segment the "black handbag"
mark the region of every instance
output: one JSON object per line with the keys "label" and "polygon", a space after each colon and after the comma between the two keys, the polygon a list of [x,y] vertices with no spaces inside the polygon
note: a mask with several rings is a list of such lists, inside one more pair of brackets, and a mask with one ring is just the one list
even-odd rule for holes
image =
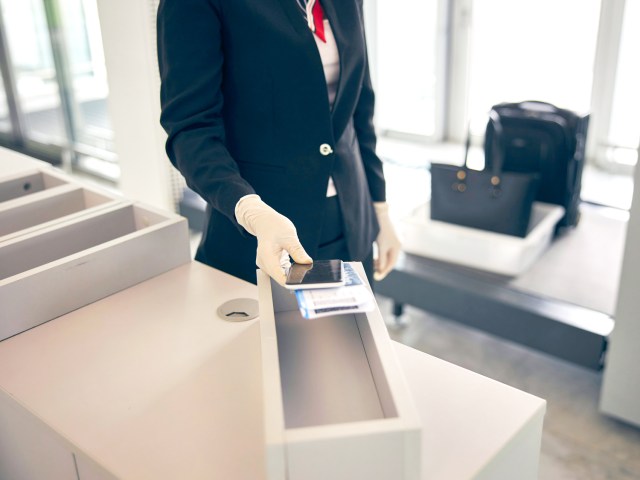
{"label": "black handbag", "polygon": [[523,173],[503,172],[504,154],[502,143],[502,128],[499,117],[495,111],[490,111],[490,122],[494,133],[492,137],[493,146],[492,151],[491,167],[482,171],[470,170],[467,165],[467,161],[471,138],[468,134],[465,149],[465,161],[462,167],[447,164],[431,163],[431,219],[524,238],[527,233],[533,204],[539,184],[539,175]]}

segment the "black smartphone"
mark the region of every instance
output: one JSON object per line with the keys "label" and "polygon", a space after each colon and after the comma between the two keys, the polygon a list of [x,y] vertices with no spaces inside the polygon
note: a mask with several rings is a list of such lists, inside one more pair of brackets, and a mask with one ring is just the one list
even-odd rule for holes
{"label": "black smartphone", "polygon": [[294,289],[330,288],[345,285],[345,279],[343,262],[340,260],[318,260],[310,264],[292,264],[289,270],[285,284],[285,288]]}

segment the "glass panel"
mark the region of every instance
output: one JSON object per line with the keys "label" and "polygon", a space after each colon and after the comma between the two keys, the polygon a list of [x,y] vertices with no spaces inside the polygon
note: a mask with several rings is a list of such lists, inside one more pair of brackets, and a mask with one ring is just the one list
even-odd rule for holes
{"label": "glass panel", "polygon": [[42,0],[0,0],[3,11],[4,23],[8,45],[17,87],[17,98],[24,116],[26,137],[39,143],[60,144],[65,142],[65,133],[60,98],[45,13]]}
{"label": "glass panel", "polygon": [[58,2],[64,37],[65,56],[67,60],[72,91],[71,100],[75,103],[72,107],[74,119],[75,137],[77,143],[87,145],[108,151],[113,151],[113,135],[107,110],[108,90],[105,65],[96,0],[65,0]]}
{"label": "glass panel", "polygon": [[0,75],[0,132],[4,132],[7,133],[11,131],[11,125],[8,107],[6,98],[6,94],[2,78]]}
{"label": "glass panel", "polygon": [[617,70],[609,138],[611,144],[621,148],[613,149],[611,153],[612,159],[618,163],[635,164],[637,160],[637,148],[640,142],[640,81],[640,64],[635,56],[640,49],[640,31],[635,24],[640,17],[640,0],[626,0],[618,65]]}
{"label": "glass panel", "polygon": [[[396,0],[377,2],[376,49],[376,119],[377,127],[383,130],[390,130],[428,136],[434,135],[436,114],[436,51],[437,29],[437,0]],[[398,15],[402,15],[402,21],[398,22]]]}
{"label": "glass panel", "polygon": [[471,45],[471,70],[470,107],[471,127],[474,134],[483,135],[487,119],[486,115],[492,105],[503,102],[515,102],[527,100],[541,100],[569,109],[586,112],[590,107],[593,68],[598,28],[600,0],[540,0],[533,2],[524,2],[509,0],[483,0],[473,2]]}

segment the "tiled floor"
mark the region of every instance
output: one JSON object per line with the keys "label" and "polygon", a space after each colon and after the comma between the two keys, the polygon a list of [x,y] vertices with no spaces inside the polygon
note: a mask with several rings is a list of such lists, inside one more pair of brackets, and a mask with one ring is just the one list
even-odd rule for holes
{"label": "tiled floor", "polygon": [[388,323],[392,338],[422,351],[545,399],[548,403],[544,427],[539,479],[545,480],[640,480],[640,430],[602,415],[598,411],[598,402],[601,379],[601,373],[584,369],[427,313],[416,308],[406,307],[405,319],[409,322],[404,328],[395,327],[391,313],[391,300],[379,296],[378,303]]}

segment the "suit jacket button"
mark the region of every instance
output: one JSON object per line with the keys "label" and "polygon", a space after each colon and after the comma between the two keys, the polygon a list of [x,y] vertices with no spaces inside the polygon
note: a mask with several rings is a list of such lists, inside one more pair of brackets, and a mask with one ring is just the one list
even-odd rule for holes
{"label": "suit jacket button", "polygon": [[320,152],[323,156],[327,156],[334,152],[333,151],[330,145],[325,143],[320,146]]}

